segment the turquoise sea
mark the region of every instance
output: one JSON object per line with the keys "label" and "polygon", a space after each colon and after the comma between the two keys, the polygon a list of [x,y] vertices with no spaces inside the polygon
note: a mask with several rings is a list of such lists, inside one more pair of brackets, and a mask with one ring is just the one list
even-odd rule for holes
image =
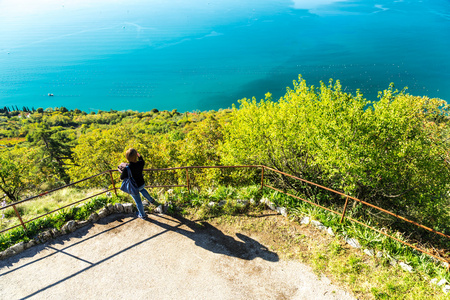
{"label": "turquoise sea", "polygon": [[347,91],[352,92],[359,88],[367,98],[375,100],[378,91],[388,88],[390,81],[400,90],[407,85],[409,93],[450,100],[450,0],[347,1],[319,0],[270,1],[266,0],[192,0],[188,1],[134,0],[0,0],[0,106],[55,107],[79,108],[85,111],[110,110],[127,110],[148,111],[152,109],[187,111],[228,108],[239,99],[254,96],[260,100],[267,91],[280,98],[300,73],[311,84],[317,85],[321,81],[328,82],[329,78],[339,79]]}

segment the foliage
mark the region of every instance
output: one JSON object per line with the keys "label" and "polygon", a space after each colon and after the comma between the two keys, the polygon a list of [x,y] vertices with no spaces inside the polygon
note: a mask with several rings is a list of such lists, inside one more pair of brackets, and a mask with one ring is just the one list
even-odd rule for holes
{"label": "foliage", "polygon": [[27,149],[15,147],[9,151],[0,151],[0,190],[6,195],[10,202],[18,201],[21,195],[26,191],[32,188],[40,179],[37,175],[37,173],[31,159],[35,151],[34,149]]}
{"label": "foliage", "polygon": [[[443,214],[449,202],[447,194],[450,171],[448,164],[447,107],[442,100],[413,96],[394,90],[393,86],[381,93],[379,102],[370,102],[358,92],[355,96],[345,93],[339,82],[308,87],[300,76],[298,82],[294,81],[294,89],[288,89],[286,95],[277,102],[273,102],[269,95],[262,101],[242,99],[240,109],[234,109],[232,121],[225,127],[223,152],[227,164],[264,164],[288,173],[338,190],[402,214],[411,216],[422,222],[431,223],[429,218],[436,215],[436,209]],[[313,196],[313,189],[293,183],[285,178],[272,176],[285,188],[294,188]]]}
{"label": "foliage", "polygon": [[32,130],[27,134],[26,139],[37,152],[38,163],[42,173],[47,175],[47,178],[51,178],[54,173],[58,178],[66,183],[70,183],[70,179],[67,173],[68,166],[72,164],[72,148],[74,145],[74,141],[75,137],[69,132],[65,130],[61,130],[61,127],[55,127],[51,128],[47,123],[38,123],[32,125]]}
{"label": "foliage", "polygon": [[[442,100],[411,96],[392,87],[380,93],[379,101],[370,102],[357,92],[355,96],[344,92],[339,82],[322,83],[319,87],[310,86],[300,77],[280,100],[274,102],[269,92],[264,100],[242,99],[240,109],[201,112],[153,111],[147,112],[123,111],[101,111],[88,113],[63,107],[20,111],[16,108],[0,111],[0,176],[0,186],[7,189],[11,200],[86,178],[108,170],[115,170],[118,164],[125,160],[124,153],[127,148],[134,147],[143,155],[148,169],[188,166],[265,165],[346,193],[382,207],[449,234],[449,199],[447,193],[450,176],[447,151],[449,144],[447,107]],[[188,170],[191,187],[202,191],[221,186],[242,186],[261,182],[261,169],[193,169]],[[320,191],[311,186],[268,171],[263,176],[270,183],[316,202],[338,209],[342,199]],[[147,185],[187,185],[186,170],[168,171],[152,170],[144,173]],[[374,223],[407,231],[391,218],[382,218],[378,215],[365,213],[356,205],[350,208],[355,217],[375,219]],[[91,187],[111,187],[111,176],[107,172],[79,184]],[[300,206],[297,200],[287,197],[279,199],[279,205]],[[118,186],[118,173],[114,172],[113,177]]]}

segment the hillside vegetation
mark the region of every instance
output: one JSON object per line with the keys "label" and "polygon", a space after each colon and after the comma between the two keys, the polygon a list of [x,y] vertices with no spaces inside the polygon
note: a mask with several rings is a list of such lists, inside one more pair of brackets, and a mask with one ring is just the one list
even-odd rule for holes
{"label": "hillside vegetation", "polygon": [[[367,100],[359,93],[352,95],[343,91],[339,82],[310,86],[300,77],[282,98],[274,101],[269,92],[264,100],[242,99],[238,108],[204,112],[153,111],[148,112],[118,111],[101,111],[88,113],[63,107],[21,111],[2,110],[0,116],[0,189],[5,195],[4,202],[12,202],[116,167],[124,158],[124,151],[130,147],[137,148],[146,160],[146,168],[254,164],[262,164],[337,190],[379,206],[450,235],[449,193],[450,171],[449,167],[448,108],[443,100],[410,95],[391,86],[380,94],[376,101]],[[191,184],[201,188],[252,183],[260,180],[259,170],[234,172],[209,169],[194,171]],[[312,187],[268,173],[267,178],[281,189],[294,191],[318,203],[334,206],[342,205],[342,198],[322,193]],[[365,209],[359,217],[369,218],[379,225],[404,231],[407,225]],[[147,175],[147,182],[163,183],[186,180],[175,172],[152,172]],[[111,181],[105,175],[83,183],[87,187],[110,187]],[[354,213],[358,217],[358,206],[354,205]]]}

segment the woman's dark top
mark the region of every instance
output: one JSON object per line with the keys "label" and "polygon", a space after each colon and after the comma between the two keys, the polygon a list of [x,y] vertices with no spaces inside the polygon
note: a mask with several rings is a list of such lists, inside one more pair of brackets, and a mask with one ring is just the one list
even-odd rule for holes
{"label": "woman's dark top", "polygon": [[[129,163],[129,167],[131,171],[132,176],[134,179],[138,187],[140,187],[145,184],[145,182],[143,176],[143,170],[145,163],[145,162],[142,157],[143,156],[139,156],[137,162],[131,162]],[[128,177],[128,173],[125,168],[122,173],[120,177],[122,180]]]}

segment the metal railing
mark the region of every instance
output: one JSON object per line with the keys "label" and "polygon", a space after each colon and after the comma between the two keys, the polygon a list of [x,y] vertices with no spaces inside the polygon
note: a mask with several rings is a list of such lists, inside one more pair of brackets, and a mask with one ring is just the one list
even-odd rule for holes
{"label": "metal railing", "polygon": [[[359,199],[343,193],[286,173],[263,165],[243,165],[239,166],[192,166],[168,168],[150,169],[143,169],[147,172],[156,171],[185,170],[185,184],[159,185],[150,185],[145,187],[150,188],[166,188],[179,187],[186,188],[190,193],[191,187],[189,170],[194,169],[220,169],[243,168],[261,168],[261,190],[265,187],[282,193],[286,195],[326,210],[340,216],[341,223],[346,219],[359,224],[397,241],[418,251],[426,254],[434,258],[447,264],[447,269],[450,270],[450,260],[440,256],[436,255],[378,229],[346,215],[349,200],[357,202],[390,215],[396,218],[448,239],[450,239],[450,236],[384,209]],[[117,195],[117,190],[112,173],[118,170],[109,170],[78,181],[37,195],[8,205],[0,208],[0,211],[12,206],[20,222],[20,224],[4,229],[0,233],[2,233],[17,227],[21,226],[26,230],[26,224],[47,215],[105,193],[112,191]],[[41,215],[27,221],[23,221],[21,216],[16,206],[54,192],[80,183],[105,174],[109,173],[112,185],[112,187],[94,195],[90,196]],[[264,182],[265,170],[270,170],[284,176],[288,177],[333,193],[341,196],[345,198],[345,204],[342,212],[336,211],[308,200],[269,185]]]}

